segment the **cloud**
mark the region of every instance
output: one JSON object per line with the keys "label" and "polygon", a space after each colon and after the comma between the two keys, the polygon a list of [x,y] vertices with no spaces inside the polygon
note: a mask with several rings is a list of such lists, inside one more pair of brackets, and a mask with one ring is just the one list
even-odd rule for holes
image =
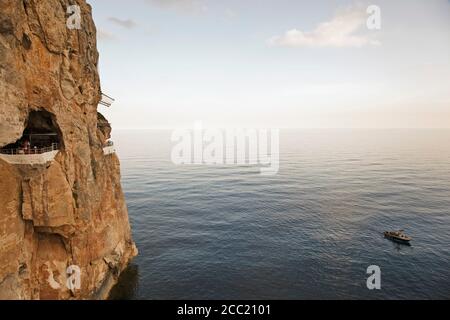
{"label": "cloud", "polygon": [[198,12],[207,11],[206,0],[146,0],[146,2],[156,5],[163,8],[173,9],[190,12]]}
{"label": "cloud", "polygon": [[137,26],[137,23],[131,19],[124,20],[114,17],[109,17],[108,20],[113,23],[124,28],[131,29]]}
{"label": "cloud", "polygon": [[289,30],[283,35],[274,37],[268,40],[268,44],[272,46],[289,47],[361,47],[369,45],[373,46],[381,44],[368,34],[356,34],[360,31],[365,29],[368,16],[365,9],[361,7],[353,7],[348,9],[338,11],[330,21],[320,23],[313,31],[307,32],[295,29]]}

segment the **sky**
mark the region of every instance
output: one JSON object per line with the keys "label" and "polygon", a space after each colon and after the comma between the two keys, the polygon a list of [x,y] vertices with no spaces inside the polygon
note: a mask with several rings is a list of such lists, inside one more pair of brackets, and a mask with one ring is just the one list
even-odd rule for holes
{"label": "sky", "polygon": [[[450,0],[386,0],[380,1],[326,0],[322,1],[274,0],[86,0],[91,4],[97,28],[100,59],[99,68],[103,91],[117,100],[110,109],[100,106],[99,110],[108,118],[115,128],[162,128],[191,127],[200,120],[205,127],[314,128],[450,128]],[[381,21],[380,29],[369,29],[365,23],[371,15],[366,10],[371,5],[379,6]]]}

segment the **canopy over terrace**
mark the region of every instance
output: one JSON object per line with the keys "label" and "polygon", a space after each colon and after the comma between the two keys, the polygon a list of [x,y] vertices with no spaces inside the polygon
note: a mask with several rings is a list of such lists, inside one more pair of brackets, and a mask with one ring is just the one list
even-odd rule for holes
{"label": "canopy over terrace", "polygon": [[99,103],[104,106],[109,107],[115,102],[115,99],[107,95],[102,92],[101,95],[101,101]]}

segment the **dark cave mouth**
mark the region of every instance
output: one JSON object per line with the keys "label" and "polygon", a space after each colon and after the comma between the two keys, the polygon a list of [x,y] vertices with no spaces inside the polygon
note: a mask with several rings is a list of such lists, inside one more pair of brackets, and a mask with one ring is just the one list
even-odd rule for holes
{"label": "dark cave mouth", "polygon": [[45,110],[40,110],[36,111],[31,111],[29,114],[24,131],[21,138],[20,138],[15,142],[5,146],[6,147],[1,148],[2,153],[19,154],[37,154],[55,150],[61,150],[63,146],[62,134],[57,124],[55,115]]}

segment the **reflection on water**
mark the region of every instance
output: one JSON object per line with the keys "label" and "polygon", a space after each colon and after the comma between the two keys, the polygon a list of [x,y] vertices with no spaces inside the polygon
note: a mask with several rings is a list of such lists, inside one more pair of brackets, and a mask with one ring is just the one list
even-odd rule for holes
{"label": "reflection on water", "polygon": [[413,247],[411,243],[402,243],[387,239],[386,237],[385,239],[391,242],[394,249],[399,252],[403,250],[405,252],[409,252],[406,250],[413,250]]}

